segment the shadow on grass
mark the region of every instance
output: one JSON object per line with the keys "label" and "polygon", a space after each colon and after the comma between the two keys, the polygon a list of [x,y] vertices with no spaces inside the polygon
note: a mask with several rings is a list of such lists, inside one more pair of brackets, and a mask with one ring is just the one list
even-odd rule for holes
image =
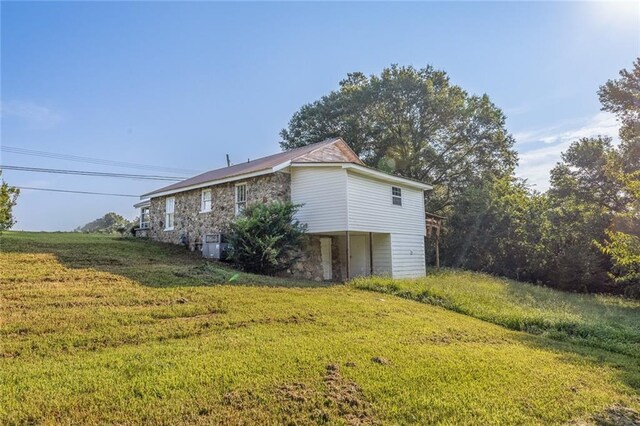
{"label": "shadow on grass", "polygon": [[[584,364],[599,367],[605,366],[611,369],[621,384],[625,385],[632,396],[640,397],[640,362],[637,358],[626,355],[612,352],[602,349],[585,346],[571,341],[560,341],[543,336],[530,335],[523,333],[519,333],[516,338],[529,347],[557,353],[561,361],[579,366]],[[573,392],[580,392],[579,386],[577,387]],[[637,400],[640,404],[640,398]]]}
{"label": "shadow on grass", "polygon": [[[382,279],[364,279],[352,283],[356,288],[388,294],[443,308],[519,332],[518,337],[524,344],[560,353],[563,360],[576,364],[585,363],[610,367],[617,372],[621,381],[636,392],[640,391],[640,337],[638,330],[639,313],[636,302],[621,299],[564,293],[540,287],[504,280],[509,298],[504,302],[514,306],[502,306],[490,297],[490,290],[479,288],[474,295],[449,293],[419,286],[412,288],[411,284]],[[540,311],[528,311],[524,308],[534,307]],[[565,312],[569,314],[565,317],[554,313]],[[517,305],[524,310],[513,309]]]}
{"label": "shadow on grass", "polygon": [[129,238],[100,234],[87,234],[66,232],[48,233],[22,232],[8,232],[0,236],[0,246],[3,252],[30,253],[49,253],[55,255],[64,266],[71,268],[92,269],[119,275],[150,287],[204,286],[224,284],[281,287],[325,287],[333,284],[290,278],[271,277],[240,272],[221,262],[204,259],[196,252],[191,252],[180,246],[140,239]]}

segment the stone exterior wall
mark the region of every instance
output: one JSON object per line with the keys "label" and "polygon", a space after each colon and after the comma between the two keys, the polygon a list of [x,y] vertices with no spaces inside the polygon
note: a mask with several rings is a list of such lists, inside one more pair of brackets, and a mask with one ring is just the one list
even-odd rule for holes
{"label": "stone exterior wall", "polygon": [[[167,196],[151,198],[150,207],[150,227],[139,236],[147,236],[151,239],[174,244],[183,244],[183,237],[190,250],[195,250],[197,240],[207,234],[228,233],[231,221],[235,218],[235,187],[237,183],[247,183],[247,204],[264,203],[276,200],[283,201],[290,201],[290,174],[279,172],[245,180],[241,182],[232,182],[178,193]],[[287,273],[289,276],[311,280],[322,281],[323,277],[320,242],[321,235],[309,235],[309,242],[300,259]],[[341,281],[346,277],[345,266],[345,250],[343,238],[332,236],[332,245],[333,281]],[[167,197],[175,197],[174,218],[174,230],[165,230],[165,210]],[[202,189],[212,189],[212,208],[210,212],[200,212]]]}
{"label": "stone exterior wall", "polygon": [[[209,234],[224,233],[228,232],[230,223],[235,216],[235,187],[237,183],[247,183],[247,204],[264,203],[275,200],[286,201],[290,200],[290,175],[286,173],[274,173],[237,182],[233,182],[181,192],[167,196],[151,198],[149,237],[154,240],[177,244],[181,244],[184,236],[189,247],[193,251],[197,239]],[[174,230],[165,230],[165,213],[166,201],[168,197],[175,197],[174,218]],[[203,189],[212,189],[212,209],[208,212],[201,212],[201,195]]]}
{"label": "stone exterior wall", "polygon": [[346,279],[346,241],[343,237],[319,235],[309,235],[308,244],[301,257],[288,272],[292,277],[302,278],[310,280],[323,281],[323,274],[320,238],[331,238],[332,242],[332,281],[340,282]]}

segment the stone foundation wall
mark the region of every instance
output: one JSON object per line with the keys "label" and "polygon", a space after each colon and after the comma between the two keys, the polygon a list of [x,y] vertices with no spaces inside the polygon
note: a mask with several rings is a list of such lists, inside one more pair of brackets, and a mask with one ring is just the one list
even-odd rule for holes
{"label": "stone foundation wall", "polygon": [[308,244],[301,257],[288,272],[290,276],[308,280],[323,281],[323,275],[321,249],[321,243],[319,239],[329,237],[332,239],[332,273],[333,277],[331,281],[340,282],[344,280],[346,275],[345,271],[344,254],[346,248],[342,247],[340,237],[333,236],[313,235],[309,235]]}
{"label": "stone foundation wall", "polygon": [[[194,250],[196,240],[207,234],[225,233],[229,231],[229,226],[235,215],[235,187],[237,183],[247,183],[247,204],[264,203],[277,200],[282,201],[290,201],[290,174],[280,172],[248,179],[240,182],[232,182],[183,192],[166,196],[152,198],[150,208],[150,227],[148,231],[149,238],[159,241],[177,244],[181,244],[184,237],[190,249]],[[165,213],[166,201],[168,197],[175,197],[174,220],[174,230],[165,230]],[[212,209],[208,212],[201,212],[201,195],[203,189],[212,189]]]}
{"label": "stone foundation wall", "polygon": [[149,236],[149,229],[145,228],[146,229],[138,228],[135,233],[135,236],[139,238],[148,238]]}

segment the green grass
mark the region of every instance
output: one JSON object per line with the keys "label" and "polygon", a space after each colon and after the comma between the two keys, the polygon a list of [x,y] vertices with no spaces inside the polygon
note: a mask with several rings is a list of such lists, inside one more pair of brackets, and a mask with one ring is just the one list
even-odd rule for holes
{"label": "green grass", "polygon": [[237,272],[221,262],[208,261],[180,246],[130,238],[120,238],[114,235],[94,234],[84,234],[64,232],[52,233],[24,232],[8,232],[2,240],[4,251],[27,253],[50,253],[55,255],[59,262],[70,268],[89,268],[124,276],[144,285],[155,287],[178,286],[194,286],[226,283],[231,280],[249,284],[272,286],[291,285],[306,287],[323,285],[312,281],[298,280],[294,281],[280,278]]}
{"label": "green grass", "polygon": [[494,277],[478,273],[450,270],[444,270],[419,279],[396,280],[380,277],[360,278],[352,282],[353,287],[390,294],[439,306],[515,330],[544,335],[559,340],[567,340],[587,346],[596,347],[640,358],[640,302],[618,297],[567,293],[539,286]]}
{"label": "green grass", "polygon": [[8,232],[0,240],[0,424],[42,423],[47,424],[217,424],[560,424],[581,419],[589,420],[618,407],[640,410],[640,365],[635,357],[515,331],[438,307],[345,286],[322,286],[243,274],[233,285],[223,284],[236,272],[173,247],[98,235]]}

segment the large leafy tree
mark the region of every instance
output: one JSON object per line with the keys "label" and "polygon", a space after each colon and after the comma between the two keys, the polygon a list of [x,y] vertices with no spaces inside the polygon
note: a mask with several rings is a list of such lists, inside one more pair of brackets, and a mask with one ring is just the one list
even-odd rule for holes
{"label": "large leafy tree", "polygon": [[584,204],[592,205],[607,212],[616,213],[626,210],[631,202],[630,195],[624,188],[624,183],[620,178],[621,169],[627,160],[622,149],[614,148],[610,137],[597,137],[593,138],[584,138],[571,144],[567,151],[562,154],[562,160],[551,172],[551,184],[550,195],[557,199],[572,198]]}
{"label": "large leafy tree", "polygon": [[[11,186],[3,180],[0,179],[0,232],[10,229],[16,223],[13,213],[13,208],[16,204],[20,191],[19,189]],[[0,168],[0,178],[3,171]]]}
{"label": "large leafy tree", "polygon": [[539,281],[545,279],[540,272],[545,270],[545,244],[544,237],[549,233],[543,217],[548,208],[548,198],[542,195],[530,192],[525,183],[508,176],[486,182],[481,186],[468,188],[461,196],[456,198],[447,226],[452,230],[445,240],[443,261],[447,266],[463,267],[501,275],[522,280]]}
{"label": "large leafy tree", "polygon": [[609,137],[585,138],[575,142],[562,155],[562,161],[551,171],[551,186],[549,193],[551,208],[547,215],[554,232],[549,238],[548,253],[550,268],[556,272],[555,277],[557,284],[565,288],[588,290],[614,289],[606,286],[612,281],[619,287],[630,287],[640,283],[640,269],[638,248],[640,244],[640,127],[640,60],[637,60],[632,71],[621,70],[619,80],[610,80],[600,88],[599,94],[603,110],[614,113],[620,122],[620,143],[616,146]]}
{"label": "large leafy tree", "polygon": [[429,66],[421,69],[394,65],[384,69],[380,75],[367,76],[358,72],[349,74],[340,84],[339,89],[310,104],[305,105],[293,115],[287,128],[281,131],[281,147],[287,149],[307,145],[331,137],[342,136],[366,164],[391,172],[432,184],[436,187],[429,200],[429,209],[438,213],[450,207],[455,197],[469,187],[481,185],[483,181],[512,174],[517,161],[516,154],[512,149],[514,141],[505,128],[505,115],[490,100],[487,95],[478,96],[470,95],[457,85],[451,84],[446,73]]}
{"label": "large leafy tree", "polygon": [[616,210],[614,219],[606,231],[606,239],[602,242],[598,241],[597,246],[604,254],[610,256],[613,265],[612,276],[615,282],[624,286],[626,293],[640,298],[640,58],[636,58],[632,70],[621,70],[619,79],[609,81],[600,88],[599,95],[603,110],[613,113],[621,121],[619,155],[612,173],[619,186],[619,190],[627,200],[623,208]]}
{"label": "large leafy tree", "polygon": [[598,93],[602,106],[603,110],[615,114],[621,123],[620,133],[623,149],[629,154],[635,156],[633,164],[637,169],[640,161],[640,151],[638,145],[638,139],[640,136],[640,58],[637,58],[631,71],[624,69],[620,71],[620,78],[615,80],[609,80],[601,87]]}

